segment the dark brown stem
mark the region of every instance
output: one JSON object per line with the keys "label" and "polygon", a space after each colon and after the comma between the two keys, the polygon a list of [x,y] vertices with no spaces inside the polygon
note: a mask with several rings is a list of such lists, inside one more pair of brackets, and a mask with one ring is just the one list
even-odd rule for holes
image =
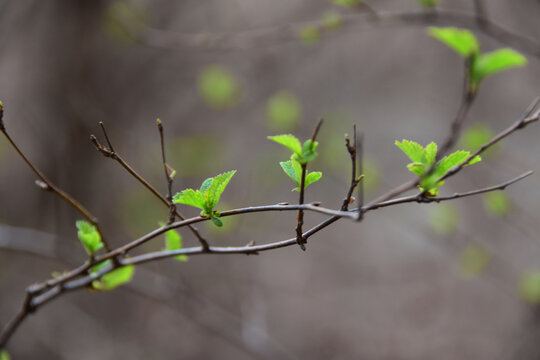
{"label": "dark brown stem", "polygon": [[[151,192],[165,205],[170,209],[172,204],[167,198],[162,195],[145,179],[136,171],[117,153],[99,143],[98,139],[92,134],[90,138],[95,147],[100,153],[106,157],[112,158],[116,161],[131,175]],[[202,248],[209,249],[209,245],[199,232],[198,229],[190,225],[188,227],[201,244]],[[112,149],[112,147],[103,122],[99,122],[109,145]],[[176,209],[175,214],[179,219],[183,220],[184,218],[182,214]]]}
{"label": "dark brown stem", "polygon": [[[102,232],[99,227],[98,220],[93,214],[80,203],[53,183],[35,166],[32,163],[24,154],[17,145],[8,133],[2,121],[2,126],[0,130],[4,135],[8,141],[27,165],[39,179],[35,184],[43,190],[49,191],[55,194],[66,202],[76,210],[93,225],[95,226],[97,230],[101,235],[104,247],[107,251],[111,251],[105,239]],[[2,110],[2,116],[3,114],[3,108]]]}
{"label": "dark brown stem", "polygon": [[471,89],[469,84],[470,80],[470,69],[471,63],[470,59],[465,61],[465,69],[463,89],[463,94],[460,106],[454,119],[451,125],[450,132],[439,148],[437,154],[437,160],[440,160],[456,143],[461,133],[461,128],[472,105],[476,97],[476,91]]}
{"label": "dark brown stem", "polygon": [[162,160],[164,172],[167,183],[167,194],[166,198],[170,206],[170,213],[169,218],[167,223],[169,224],[175,221],[176,213],[176,205],[172,201],[172,191],[173,179],[171,175],[170,168],[166,160],[166,153],[165,148],[164,135],[162,122],[159,118],[157,121],[158,132],[159,130],[161,152],[162,156]]}

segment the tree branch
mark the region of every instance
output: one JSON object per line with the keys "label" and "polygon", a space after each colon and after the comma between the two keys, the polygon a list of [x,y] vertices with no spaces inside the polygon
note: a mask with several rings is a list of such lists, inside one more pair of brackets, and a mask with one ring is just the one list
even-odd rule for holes
{"label": "tree branch", "polygon": [[[169,200],[162,195],[146,180],[136,171],[114,150],[107,134],[107,132],[103,122],[98,123],[102,129],[107,142],[109,146],[108,148],[102,145],[94,135],[90,136],[91,141],[99,152],[103,155],[116,161],[131,175],[151,192],[165,205],[170,209],[172,204]],[[188,227],[205,249],[209,249],[209,245],[199,232],[198,229],[190,225]],[[184,219],[183,215],[175,208],[175,215],[182,220]]]}

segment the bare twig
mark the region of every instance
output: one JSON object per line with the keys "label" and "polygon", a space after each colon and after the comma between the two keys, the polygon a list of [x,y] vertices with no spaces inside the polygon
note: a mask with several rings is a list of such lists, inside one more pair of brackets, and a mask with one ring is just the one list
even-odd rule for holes
{"label": "bare twig", "polygon": [[[90,138],[96,149],[103,155],[116,161],[131,175],[151,192],[165,205],[170,209],[171,207],[171,202],[165,197],[135,170],[115,151],[113,149],[103,122],[98,123],[102,129],[107,142],[109,146],[109,149],[101,144],[93,134]],[[199,232],[198,229],[192,226],[187,226],[204,248],[208,250],[209,245]],[[176,209],[175,214],[179,219],[183,220],[184,218],[182,214]]]}
{"label": "bare twig", "polygon": [[450,196],[434,197],[426,197],[422,192],[416,195],[408,196],[379,203],[375,205],[365,209],[366,211],[399,204],[415,202],[418,203],[431,203],[452,200],[489,192],[504,190],[509,186],[533,174],[533,171],[529,171],[517,177],[495,186],[488,187],[463,193],[456,193]]}
{"label": "bare twig", "polygon": [[[536,57],[540,57],[540,45],[537,40],[513,32],[493,22],[483,15],[480,22],[477,14],[454,10],[438,9],[434,16],[426,16],[426,11],[398,12],[377,12],[377,17],[367,13],[354,13],[342,15],[343,29],[358,28],[362,26],[397,27],[417,25],[418,26],[434,25],[445,26],[458,26],[480,31],[495,40]],[[320,19],[293,24],[287,24],[243,31],[235,33],[209,33],[185,34],[152,28],[148,28],[142,35],[141,42],[144,45],[161,48],[174,49],[193,47],[201,49],[241,50],[256,47],[262,47],[286,41],[297,41],[298,30],[306,26],[320,26]]]}
{"label": "bare twig", "polygon": [[[455,144],[461,133],[461,128],[472,105],[476,97],[476,91],[472,91],[469,85],[469,75],[471,63],[470,59],[466,59],[465,64],[463,94],[459,109],[451,125],[450,131],[446,139],[441,144],[437,153],[437,160],[440,160]],[[433,169],[431,169],[427,175],[429,175]]]}
{"label": "bare twig", "polygon": [[176,215],[176,206],[172,200],[172,189],[173,179],[171,171],[172,171],[166,160],[166,153],[165,148],[163,128],[162,121],[159,119],[157,119],[157,125],[159,133],[162,157],[163,166],[166,179],[167,183],[167,195],[166,199],[170,205],[170,213],[169,218],[167,224],[174,222]]}
{"label": "bare twig", "polygon": [[45,190],[54,193],[66,202],[76,210],[93,225],[95,226],[97,230],[101,235],[104,248],[108,251],[110,251],[108,244],[99,227],[98,219],[93,214],[74,198],[62,190],[48,179],[24,154],[8,133],[3,122],[3,107],[0,116],[0,130],[11,145],[23,160],[39,179],[35,184],[43,190]]}

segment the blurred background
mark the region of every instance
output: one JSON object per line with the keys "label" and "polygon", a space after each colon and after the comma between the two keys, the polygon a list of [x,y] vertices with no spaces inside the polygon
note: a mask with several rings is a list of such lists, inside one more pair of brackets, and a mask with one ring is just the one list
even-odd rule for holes
{"label": "blurred background", "polygon": [[[168,0],[72,1],[4,0],[0,2],[0,99],[4,102],[6,128],[28,157],[56,183],[98,215],[109,243],[117,247],[150,231],[167,218],[167,208],[113,161],[98,154],[88,139],[91,133],[103,140],[97,122],[104,121],[116,151],[160,191],[166,192],[155,120],[164,121],[169,164],[177,171],[173,191],[199,186],[205,178],[233,169],[239,170],[222,197],[221,209],[298,201],[291,182],[278,166],[290,154],[265,136],[290,132],[307,139],[319,117],[324,117],[318,157],[311,169],[324,172],[322,180],[308,188],[306,201],[321,200],[326,207],[338,208],[347,190],[350,164],[342,136],[356,124],[365,137],[365,188],[368,201],[411,178],[406,158],[393,142],[406,138],[424,144],[443,141],[461,99],[463,63],[456,54],[426,34],[426,23],[387,27],[362,26],[364,8],[351,1],[307,0]],[[250,256],[196,256],[185,262],[169,260],[138,266],[133,283],[112,292],[75,292],[55,300],[27,319],[7,347],[14,359],[537,359],[540,354],[540,261],[539,176],[534,175],[500,192],[439,204],[407,204],[368,213],[361,224],[343,220],[311,237],[305,253],[295,246]],[[20,307],[26,286],[81,264],[87,257],[76,236],[75,221],[81,217],[62,201],[34,185],[35,177],[2,136],[0,140],[0,325],[4,326]],[[540,60],[526,53],[528,66],[495,75],[484,82],[466,122],[460,148],[473,149],[518,119],[531,101],[540,94]],[[463,171],[441,188],[441,196],[498,184],[527,171],[540,171],[540,127],[532,124],[486,154],[484,161]],[[295,213],[267,213],[225,218],[222,230],[205,223],[198,227],[214,246],[243,245],[253,240],[258,244],[294,237]],[[532,0],[486,1],[489,18],[511,31],[539,41],[540,2]],[[415,0],[371,0],[370,5],[380,13],[422,11]],[[473,13],[473,0],[440,1],[443,8]],[[484,51],[510,46],[475,30]],[[164,246],[162,238],[153,240],[135,253],[159,250]],[[198,246],[192,234],[182,230],[184,246]],[[308,213],[307,226],[319,223],[325,216]],[[198,215],[197,208],[180,208],[188,216]]]}

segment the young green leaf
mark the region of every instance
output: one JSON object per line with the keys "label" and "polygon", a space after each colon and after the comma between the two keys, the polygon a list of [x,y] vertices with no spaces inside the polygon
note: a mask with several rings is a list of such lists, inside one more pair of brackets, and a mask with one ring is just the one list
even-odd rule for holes
{"label": "young green leaf", "polygon": [[463,57],[467,58],[479,53],[480,49],[477,39],[470,31],[453,27],[443,28],[431,27],[427,30],[430,35],[443,43],[455,51]]}
{"label": "young green leaf", "polygon": [[[179,203],[196,207],[204,211],[205,207],[206,199],[200,190],[186,189],[181,192],[174,195],[173,200],[174,203]],[[207,182],[205,181],[203,185]]]}
{"label": "young green leaf", "polygon": [[101,236],[95,226],[86,221],[80,220],[75,222],[78,229],[78,237],[85,249],[89,255],[93,255],[97,251],[103,247],[103,244],[101,240]]}
{"label": "young green leaf", "polygon": [[267,138],[290,149],[294,153],[299,156],[301,156],[302,152],[302,146],[300,142],[294,135],[290,134],[283,134],[285,135],[269,136]]}
{"label": "young green leaf", "polygon": [[213,178],[207,178],[201,185],[200,190],[199,188],[200,193],[204,194],[210,187],[214,180]]}
{"label": "young green leaf", "polygon": [[[306,175],[304,187],[306,187],[311,184],[321,179],[322,177],[322,172],[311,172]],[[300,187],[296,187],[296,188],[292,190],[298,192],[300,191]]]}
{"label": "young green leaf", "polygon": [[221,195],[225,189],[230,180],[236,172],[236,170],[234,170],[215,176],[213,180],[205,191],[204,195],[207,201],[207,207],[213,210],[219,201]]}
{"label": "young green leaf", "polygon": [[298,185],[300,185],[301,178],[301,174],[302,172],[300,164],[295,160],[291,160],[284,162],[280,162],[280,165],[286,174]]}
{"label": "young green leaf", "polygon": [[424,154],[426,163],[430,165],[434,164],[435,162],[436,157],[437,153],[437,144],[433,142],[431,142],[425,147]]}
{"label": "young green leaf", "polygon": [[419,163],[425,163],[425,151],[423,147],[419,144],[413,141],[403,139],[401,142],[395,140],[395,145],[399,147],[410,159],[411,161]]}
{"label": "young green leaf", "polygon": [[215,223],[213,224],[219,227],[222,227],[223,226],[223,222],[222,221],[219,217],[213,216],[211,219],[212,223]]}
{"label": "young green leaf", "polygon": [[307,139],[302,146],[302,152],[300,156],[297,156],[297,160],[302,164],[306,164],[316,158],[318,154],[315,150],[316,150],[318,146],[318,142],[316,141],[312,141],[311,139]]}
{"label": "young green leaf", "polygon": [[0,352],[0,360],[10,360],[11,358],[9,354],[8,355],[7,351],[4,350]]}
{"label": "young green leaf", "polygon": [[[435,162],[437,153],[437,145],[433,142],[429,143],[425,148],[415,142],[404,139],[400,142],[396,140],[395,145],[399,147],[413,162],[407,165],[407,169],[419,177],[423,177],[427,171],[431,169]],[[444,181],[436,181],[441,177],[447,173],[453,167],[459,165],[465,161],[470,156],[470,152],[466,151],[456,151],[456,152],[444,158],[437,163],[430,175],[422,179],[419,186],[421,191],[425,191],[428,196],[438,196],[438,188],[444,184]],[[477,156],[470,160],[466,166],[471,165],[482,160]]]}
{"label": "young green leaf", "polygon": [[[172,229],[166,232],[165,233],[165,250],[169,251],[182,249],[182,237],[176,230]],[[188,257],[185,255],[179,255],[174,257],[176,259],[183,262],[188,261]]]}
{"label": "young green leaf", "polygon": [[509,48],[501,49],[489,53],[483,54],[473,63],[473,69],[472,73],[474,78],[473,80],[478,83],[488,76],[492,74],[506,70],[515,67],[519,67],[523,66],[527,63],[527,59],[521,54]]}
{"label": "young green leaf", "polygon": [[131,281],[135,270],[135,267],[132,265],[127,265],[114,270],[104,275],[98,280],[94,280],[92,283],[92,287],[97,290],[107,291],[109,290],[113,290],[119,286],[123,285]]}
{"label": "young green leaf", "polygon": [[196,207],[202,210],[201,215],[212,219],[213,223],[217,225],[218,223],[222,225],[221,219],[215,220],[213,219],[219,217],[219,213],[213,210],[218,203],[221,195],[232,177],[236,173],[236,169],[216,176],[215,177],[206,179],[202,184],[199,190],[188,189],[176,194],[173,198],[173,203],[180,203]]}

